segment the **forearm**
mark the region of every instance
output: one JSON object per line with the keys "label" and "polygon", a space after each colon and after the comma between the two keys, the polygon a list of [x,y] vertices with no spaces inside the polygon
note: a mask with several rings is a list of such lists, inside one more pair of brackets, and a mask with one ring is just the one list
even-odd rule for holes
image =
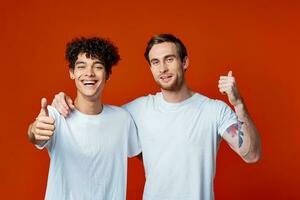
{"label": "forearm", "polygon": [[245,103],[242,100],[242,102],[234,107],[238,120],[240,124],[239,131],[239,145],[238,152],[245,162],[251,163],[256,162],[260,159],[261,155],[261,146],[260,137],[258,131],[253,122],[247,110]]}

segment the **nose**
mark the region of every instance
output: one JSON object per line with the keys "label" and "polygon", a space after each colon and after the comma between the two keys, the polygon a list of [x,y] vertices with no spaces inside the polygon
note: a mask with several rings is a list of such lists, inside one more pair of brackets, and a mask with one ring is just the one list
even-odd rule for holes
{"label": "nose", "polygon": [[86,76],[94,76],[95,75],[93,67],[87,67],[85,73]]}
{"label": "nose", "polygon": [[164,73],[169,70],[168,69],[168,68],[166,63],[162,63],[160,66],[159,71],[160,73]]}

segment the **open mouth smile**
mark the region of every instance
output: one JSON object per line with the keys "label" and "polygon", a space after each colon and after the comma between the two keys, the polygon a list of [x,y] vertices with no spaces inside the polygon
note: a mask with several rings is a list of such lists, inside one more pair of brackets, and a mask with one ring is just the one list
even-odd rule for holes
{"label": "open mouth smile", "polygon": [[82,80],[81,83],[82,81],[83,85],[88,86],[93,86],[99,81],[95,80]]}

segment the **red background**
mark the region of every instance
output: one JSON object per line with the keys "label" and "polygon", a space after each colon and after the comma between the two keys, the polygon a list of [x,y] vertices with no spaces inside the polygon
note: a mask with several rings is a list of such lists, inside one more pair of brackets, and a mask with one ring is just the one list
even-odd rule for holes
{"label": "red background", "polygon": [[[228,100],[218,92],[217,85],[218,77],[231,69],[236,77],[242,94],[261,135],[264,156],[258,164],[246,165],[225,143],[221,145],[218,156],[215,189],[216,199],[296,199],[300,197],[298,193],[299,187],[296,183],[300,180],[299,138],[299,75],[300,29],[299,24],[300,14],[299,3],[295,1],[231,1],[182,1],[178,0],[168,1],[113,1],[88,0],[82,1],[66,1],[56,0],[48,1],[28,0],[26,1],[9,1],[1,2],[0,22],[1,92],[1,124],[2,130],[0,136],[1,159],[0,172],[0,199],[43,199],[45,190],[48,170],[49,158],[46,151],[38,151],[27,140],[26,132],[28,124],[33,121],[40,109],[40,98],[45,97],[51,102],[53,95],[62,90],[74,97],[75,91],[72,82],[69,78],[67,65],[64,56],[66,42],[77,36],[99,36],[111,38],[119,47],[122,60],[118,66],[113,69],[113,74],[106,87],[104,94],[104,102],[112,104],[121,105],[139,96],[158,91],[143,55],[146,43],[153,34],[168,32],[176,35],[183,40],[188,49],[191,61],[187,76],[188,82],[193,89],[211,97]],[[144,180],[143,169],[140,162],[136,158],[129,160],[128,200],[141,199]]]}

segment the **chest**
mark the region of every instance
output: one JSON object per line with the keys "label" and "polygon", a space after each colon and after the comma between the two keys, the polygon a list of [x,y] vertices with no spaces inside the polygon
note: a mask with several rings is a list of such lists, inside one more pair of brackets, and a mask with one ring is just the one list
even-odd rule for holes
{"label": "chest", "polygon": [[197,145],[206,143],[212,140],[217,140],[217,126],[216,121],[213,115],[208,114],[200,109],[187,109],[185,110],[181,110],[177,112],[162,112],[158,110],[153,110],[149,112],[145,112],[140,120],[137,120],[138,133],[140,137],[141,143],[147,144],[160,145],[164,145],[169,143],[174,142],[178,144],[182,143],[191,144],[197,144]]}
{"label": "chest", "polygon": [[111,157],[119,155],[122,155],[127,146],[127,142],[126,138],[127,134],[127,130],[125,126],[121,124],[116,126],[116,125],[106,123],[105,121],[85,120],[71,120],[62,122],[59,126],[56,135],[55,145],[57,150],[68,159],[85,160],[90,158],[94,159],[106,157]]}

